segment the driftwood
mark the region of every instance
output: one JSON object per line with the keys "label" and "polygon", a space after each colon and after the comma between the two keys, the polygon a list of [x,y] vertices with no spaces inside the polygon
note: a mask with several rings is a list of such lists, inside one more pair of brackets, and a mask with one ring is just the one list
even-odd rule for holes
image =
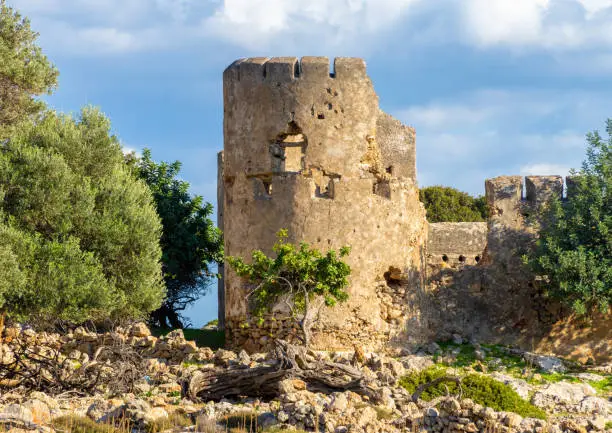
{"label": "driftwood", "polygon": [[282,340],[276,340],[274,352],[276,361],[270,364],[243,369],[227,369],[217,368],[213,370],[201,370],[196,372],[183,385],[183,393],[193,400],[218,400],[229,397],[255,397],[266,398],[275,397],[280,394],[280,382],[287,379],[297,379],[302,380],[309,391],[327,393],[350,390],[374,400],[378,397],[375,388],[370,385],[360,370],[351,366],[327,361],[308,361],[304,347],[291,345]]}

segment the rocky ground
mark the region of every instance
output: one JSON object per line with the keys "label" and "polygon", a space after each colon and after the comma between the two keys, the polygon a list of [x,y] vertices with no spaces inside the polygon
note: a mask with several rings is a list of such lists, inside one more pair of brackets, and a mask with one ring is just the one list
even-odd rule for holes
{"label": "rocky ground", "polygon": [[[250,397],[204,401],[196,395],[189,398],[188,385],[196,372],[239,370],[246,374],[263,365],[275,366],[274,354],[251,354],[197,347],[194,343],[185,340],[181,331],[175,331],[164,337],[154,338],[144,324],[137,324],[126,330],[98,334],[79,328],[63,336],[13,328],[6,329],[0,349],[0,431],[121,433],[129,431],[280,432],[296,430],[326,432],[495,432],[565,432],[612,431],[612,366],[579,366],[559,359],[497,347],[464,343],[459,335],[452,341],[386,355],[349,352],[308,352],[309,359],[326,361],[359,369],[372,391],[371,395],[349,391],[312,392],[302,379],[286,379],[279,383],[277,396],[269,399]],[[424,390],[419,399],[413,399],[416,386],[437,375],[463,378],[459,389],[442,383]],[[530,414],[523,417],[514,411]]]}

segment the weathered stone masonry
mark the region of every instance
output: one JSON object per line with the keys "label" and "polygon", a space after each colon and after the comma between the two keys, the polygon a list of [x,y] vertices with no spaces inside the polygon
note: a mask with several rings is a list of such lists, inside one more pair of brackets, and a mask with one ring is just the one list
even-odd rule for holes
{"label": "weathered stone masonry", "polygon": [[[382,312],[376,288],[390,268],[413,281],[412,287],[419,287],[427,232],[424,209],[418,199],[415,162],[415,132],[381,111],[363,59],[336,58],[331,75],[329,60],[323,57],[303,57],[300,62],[297,58],[252,58],[235,62],[224,71],[224,149],[222,161],[223,221],[226,254],[249,257],[253,249],[262,249],[269,254],[279,228],[289,229],[290,241],[305,241],[323,250],[349,245],[353,248],[348,260],[352,270],[349,302],[321,314],[325,330],[314,334],[314,345],[325,348],[350,347],[358,341],[374,349],[387,339],[398,320],[390,323]],[[283,335],[295,332],[282,321],[267,321],[264,329],[249,322],[243,282],[226,267],[225,278],[225,327],[230,341],[248,348],[263,345],[270,334]]]}
{"label": "weathered stone masonry", "polygon": [[[358,345],[371,350],[451,337],[454,333],[479,341],[506,343],[571,355],[581,352],[606,360],[605,346],[583,334],[580,346],[567,350],[549,341],[553,331],[557,342],[583,332],[557,321],[558,305],[543,297],[521,259],[536,235],[537,223],[529,218],[552,194],[561,195],[564,181],[560,176],[503,176],[485,181],[486,196],[491,215],[487,223],[427,223],[417,188],[415,131],[379,110],[377,96],[361,59],[336,58],[331,75],[327,57],[290,58],[253,58],[236,61],[224,71],[224,150],[219,156],[218,199],[219,224],[223,229],[227,255],[249,257],[255,248],[270,254],[279,229],[287,229],[292,242],[304,241],[322,250],[350,245],[353,251],[347,260],[352,269],[348,302],[323,311],[312,342],[317,349],[347,349]],[[294,340],[299,329],[283,309],[276,309],[262,325],[249,316],[246,299],[247,287],[230,269],[221,267],[224,277],[219,286],[220,326],[225,327],[228,344],[251,350],[264,349],[274,336]],[[612,342],[612,328],[604,317],[599,335]]]}

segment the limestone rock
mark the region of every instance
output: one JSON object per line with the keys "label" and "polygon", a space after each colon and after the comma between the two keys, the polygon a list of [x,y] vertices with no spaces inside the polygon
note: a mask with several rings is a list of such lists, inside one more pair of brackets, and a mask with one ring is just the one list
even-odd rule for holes
{"label": "limestone rock", "polygon": [[532,399],[532,403],[537,406],[543,408],[552,408],[558,405],[567,406],[574,406],[580,403],[585,397],[596,395],[596,391],[588,384],[578,383],[559,382],[547,385],[539,389],[534,395]]}
{"label": "limestone rock", "polygon": [[571,419],[566,419],[562,421],[561,425],[563,429],[563,430],[572,432],[577,433],[587,433],[587,431],[585,427],[580,425],[575,421]]}
{"label": "limestone rock", "polygon": [[578,410],[583,413],[594,414],[604,414],[602,415],[611,414],[612,416],[612,402],[606,399],[598,397],[592,396],[588,396],[581,400],[578,406]]}
{"label": "limestone rock", "polygon": [[605,430],[606,422],[606,418],[600,416],[589,421],[590,427],[594,430],[598,431],[602,431]]}
{"label": "limestone rock", "polygon": [[151,333],[149,329],[146,324],[142,323],[136,323],[130,327],[129,334],[132,337],[139,337],[137,338],[147,337],[151,336]]}
{"label": "limestone rock", "polygon": [[345,394],[343,393],[336,393],[333,395],[333,399],[330,408],[333,411],[339,412],[343,412],[347,410],[348,404],[348,400]]}
{"label": "limestone rock", "polygon": [[12,404],[5,407],[0,414],[2,418],[14,419],[26,423],[34,423],[34,417],[32,411],[28,408],[22,405],[16,404]]}
{"label": "limestone rock", "polygon": [[39,424],[47,424],[51,419],[51,413],[49,408],[47,404],[39,400],[30,400],[23,404],[24,409],[29,409],[32,415],[32,422]]}
{"label": "limestone rock", "polygon": [[356,422],[357,426],[362,428],[369,424],[374,423],[377,419],[377,412],[371,406],[367,406],[361,410],[357,417]]}
{"label": "limestone rock", "polygon": [[550,356],[539,355],[539,354],[528,352],[526,352],[522,355],[526,362],[534,364],[547,373],[564,373],[567,369],[563,362],[558,358]]}
{"label": "limestone rock", "polygon": [[215,354],[214,358],[215,364],[223,366],[228,366],[230,361],[235,360],[237,357],[236,353],[234,352],[222,349],[219,349]]}
{"label": "limestone rock", "polygon": [[491,373],[492,378],[510,386],[513,390],[517,392],[521,398],[525,399],[529,399],[530,392],[532,391],[532,388],[525,380],[512,377],[498,372]]}
{"label": "limestone rock", "polygon": [[422,355],[410,355],[400,359],[400,361],[406,370],[421,371],[426,369],[434,364],[432,356]]}

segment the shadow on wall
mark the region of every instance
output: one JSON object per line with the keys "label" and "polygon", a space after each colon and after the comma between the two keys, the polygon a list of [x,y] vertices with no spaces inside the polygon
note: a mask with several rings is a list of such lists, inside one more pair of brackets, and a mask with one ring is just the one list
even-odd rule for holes
{"label": "shadow on wall", "polygon": [[432,257],[428,258],[427,290],[428,320],[435,330],[434,337],[438,341],[450,340],[453,334],[458,334],[467,339],[476,342],[517,346],[525,350],[550,353],[584,362],[592,359],[599,363],[612,361],[612,314],[598,316],[589,324],[570,315],[569,310],[556,301],[546,297],[542,288],[538,286],[533,274],[522,262],[521,257],[533,243],[533,236],[524,231],[504,228],[503,239],[511,240],[513,247],[508,247],[504,255],[493,260],[489,251],[485,250],[479,263],[451,262],[438,255],[438,262],[432,262]]}

